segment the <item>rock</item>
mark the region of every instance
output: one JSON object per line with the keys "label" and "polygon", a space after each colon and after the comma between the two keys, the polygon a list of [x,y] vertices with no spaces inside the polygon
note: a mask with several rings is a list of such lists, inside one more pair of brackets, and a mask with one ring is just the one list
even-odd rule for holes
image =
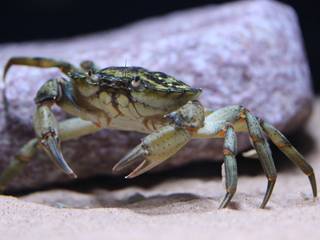
{"label": "rock", "polygon": [[[162,71],[174,76],[192,85],[203,89],[201,100],[204,105],[211,108],[219,108],[227,105],[238,104],[244,105],[257,115],[274,124],[286,132],[299,128],[307,118],[311,110],[312,93],[309,70],[305,55],[297,18],[292,8],[273,1],[244,1],[217,6],[210,6],[173,13],[165,16],[149,19],[112,31],[99,33],[70,39],[2,45],[0,49],[0,70],[10,57],[18,55],[29,56],[40,56],[63,59],[76,64],[83,60],[92,59],[100,66],[121,65],[137,65],[153,70]],[[33,96],[44,81],[61,73],[55,69],[41,69],[17,66],[11,69],[7,78],[7,94],[10,104],[8,121],[4,116],[3,103],[0,99],[0,172],[7,166],[11,158],[26,141],[34,136],[32,125],[32,113],[34,109]],[[95,175],[111,173],[111,168],[125,153],[139,142],[141,134],[105,130],[96,134],[64,143],[63,148],[64,155],[79,177],[84,178]],[[68,181],[70,179],[53,165],[43,153],[39,153],[20,176],[12,182],[9,189],[18,189],[56,182]],[[192,161],[221,159],[221,141],[205,140],[194,140],[172,159],[157,169],[174,167]],[[239,151],[248,147],[247,136],[239,136]],[[57,110],[57,114],[61,120],[65,115]]]}

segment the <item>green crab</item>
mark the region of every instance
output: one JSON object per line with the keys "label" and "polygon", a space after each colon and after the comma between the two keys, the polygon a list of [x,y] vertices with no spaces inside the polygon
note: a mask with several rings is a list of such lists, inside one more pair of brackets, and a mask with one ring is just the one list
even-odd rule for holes
{"label": "green crab", "polygon": [[[74,172],[64,159],[61,150],[60,143],[68,140],[77,138],[107,128],[140,132],[148,134],[141,142],[114,166],[113,171],[119,171],[133,165],[138,165],[126,178],[133,178],[151,169],[171,157],[193,138],[224,138],[224,145],[223,149],[226,193],[220,204],[220,208],[226,208],[236,191],[237,183],[237,166],[235,157],[237,153],[237,141],[236,132],[248,132],[253,146],[258,156],[267,178],[267,189],[260,207],[264,208],[269,200],[276,181],[277,174],[270,149],[265,135],[295,164],[308,176],[312,188],[313,196],[317,197],[317,188],[314,172],[312,168],[279,130],[253,115],[249,110],[242,106],[230,106],[215,110],[208,109],[202,106],[198,99],[202,89],[194,88],[173,77],[161,72],[153,72],[140,67],[109,67],[100,69],[92,61],[84,61],[77,67],[67,62],[46,58],[13,57],[7,63],[4,70],[4,77],[12,65],[24,65],[45,68],[57,67],[68,77],[55,78],[46,81],[38,91],[35,98],[36,108],[34,116],[34,126],[36,138],[32,139],[24,145],[0,178],[0,186],[3,190],[11,179],[21,171],[27,162],[31,160],[38,147],[42,148],[59,167],[68,175],[76,177]],[[55,105],[75,117],[58,123],[50,108]]]}

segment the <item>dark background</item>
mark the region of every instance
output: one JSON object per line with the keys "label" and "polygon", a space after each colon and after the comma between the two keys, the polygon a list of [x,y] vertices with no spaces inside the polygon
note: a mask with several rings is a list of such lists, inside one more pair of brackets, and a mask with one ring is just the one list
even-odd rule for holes
{"label": "dark background", "polygon": [[[219,0],[212,1],[204,0],[188,0],[180,1],[176,0],[160,1],[145,0],[141,1],[129,1],[119,0],[117,1],[97,0],[6,0],[1,0],[0,5],[0,43],[55,38],[60,38],[114,28],[131,22],[151,16],[165,14],[175,10],[184,9],[213,3],[232,2]],[[318,94],[320,91],[320,70],[317,63],[320,62],[320,9],[316,4],[317,1],[299,0],[293,1],[281,1],[293,6],[297,10],[301,25],[308,57],[310,63],[315,89]]]}

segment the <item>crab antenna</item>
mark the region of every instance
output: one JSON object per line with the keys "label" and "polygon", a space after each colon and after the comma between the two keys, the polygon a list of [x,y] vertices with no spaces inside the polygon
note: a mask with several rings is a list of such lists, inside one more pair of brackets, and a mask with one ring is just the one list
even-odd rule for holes
{"label": "crab antenna", "polygon": [[124,76],[127,77],[127,59],[125,59],[125,63],[124,68],[125,66],[124,72]]}

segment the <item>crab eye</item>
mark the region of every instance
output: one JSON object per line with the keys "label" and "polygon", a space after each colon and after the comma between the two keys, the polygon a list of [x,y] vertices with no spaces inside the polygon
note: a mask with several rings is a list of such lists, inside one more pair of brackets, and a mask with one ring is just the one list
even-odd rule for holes
{"label": "crab eye", "polygon": [[139,76],[135,77],[131,82],[131,85],[135,88],[139,87],[141,82]]}

